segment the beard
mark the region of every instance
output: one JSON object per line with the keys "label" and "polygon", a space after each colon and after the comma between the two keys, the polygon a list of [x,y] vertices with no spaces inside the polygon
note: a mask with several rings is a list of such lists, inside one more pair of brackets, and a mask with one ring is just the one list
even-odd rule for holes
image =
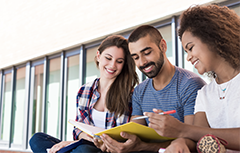
{"label": "beard", "polygon": [[[156,62],[150,62],[143,66],[141,66],[139,67],[141,72],[145,74],[148,78],[153,78],[157,76],[161,69],[163,65],[164,61],[164,57],[162,52],[160,49],[160,56],[159,60],[155,63]],[[155,66],[152,71],[146,73],[143,69],[152,65]]]}

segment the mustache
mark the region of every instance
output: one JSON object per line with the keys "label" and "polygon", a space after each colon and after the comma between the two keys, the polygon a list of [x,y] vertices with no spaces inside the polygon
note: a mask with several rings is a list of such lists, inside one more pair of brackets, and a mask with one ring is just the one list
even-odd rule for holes
{"label": "mustache", "polygon": [[141,69],[141,70],[147,68],[145,67],[149,67],[151,65],[155,65],[155,63],[154,62],[150,62],[146,64],[146,65],[138,67]]}

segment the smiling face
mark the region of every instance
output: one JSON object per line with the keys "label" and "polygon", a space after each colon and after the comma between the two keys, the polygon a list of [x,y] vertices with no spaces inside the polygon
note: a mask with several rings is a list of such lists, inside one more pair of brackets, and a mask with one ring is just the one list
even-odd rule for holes
{"label": "smiling face", "polygon": [[197,37],[194,37],[191,32],[187,31],[185,31],[182,36],[182,45],[184,49],[187,53],[187,61],[190,61],[198,71],[198,73],[202,75],[203,73],[211,71],[214,71],[219,63],[219,57],[214,52],[210,50],[208,46],[204,43]]}
{"label": "smiling face", "polygon": [[152,78],[156,77],[159,73],[162,67],[164,62],[164,58],[163,53],[157,45],[152,41],[151,40],[149,35],[146,36],[141,38],[138,41],[129,43],[129,49],[132,57],[135,62],[136,65],[139,69],[141,71],[147,76],[150,78]]}
{"label": "smiling face", "polygon": [[101,55],[99,51],[97,53],[97,59],[99,63],[98,68],[99,66],[100,73],[100,77],[102,78],[111,79],[115,79],[121,72],[124,65],[125,60],[124,57],[124,52],[122,48],[119,48],[115,46],[111,46],[111,47],[106,48],[102,53]]}

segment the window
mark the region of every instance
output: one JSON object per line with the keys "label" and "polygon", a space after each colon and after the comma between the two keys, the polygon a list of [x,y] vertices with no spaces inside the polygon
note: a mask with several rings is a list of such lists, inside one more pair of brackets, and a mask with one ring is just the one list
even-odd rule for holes
{"label": "window", "polygon": [[45,130],[44,132],[54,137],[60,138],[59,137],[59,133],[60,125],[59,120],[60,122],[60,89],[60,73],[61,63],[61,59],[59,56],[58,58],[50,59],[49,62],[49,74],[47,80],[48,80],[46,92],[47,93],[46,98],[45,125]]}
{"label": "window", "polygon": [[[2,84],[4,83],[2,81],[3,81],[3,71],[0,70],[0,112],[1,112],[1,107],[3,106],[1,104],[2,104]],[[1,113],[0,113],[0,125],[1,125]],[[0,127],[2,127],[0,126]],[[2,129],[0,128],[0,129]]]}
{"label": "window", "polygon": [[16,80],[14,96],[13,105],[12,130],[12,143],[17,144],[22,144],[23,138],[23,133],[24,121],[25,106],[25,81],[26,67],[21,67],[23,68],[18,68],[16,71]]}
{"label": "window", "polygon": [[3,75],[3,93],[2,97],[3,101],[2,100],[1,115],[1,138],[0,140],[5,141],[9,141],[10,131],[10,127],[11,116],[12,92],[12,86],[11,88],[12,82],[12,73],[8,73]]}
{"label": "window", "polygon": [[43,99],[42,101],[43,93],[43,74],[44,68],[43,64],[35,66],[32,69],[32,73],[34,73],[34,78],[31,79],[35,80],[31,83],[33,83],[33,98],[31,104],[32,102],[32,112],[31,116],[32,118],[31,135],[31,137],[34,133],[39,132],[42,130],[42,113],[43,109],[42,105]]}
{"label": "window", "polygon": [[167,45],[167,49],[166,54],[168,58],[169,61],[173,64],[174,64],[174,60],[175,60],[173,55],[172,46],[172,34],[171,25],[169,25],[159,28],[158,29],[160,32],[164,40],[166,41]]}
{"label": "window", "polygon": [[240,5],[237,5],[235,6],[229,8],[233,10],[238,14],[236,15],[240,16]]}
{"label": "window", "polygon": [[79,86],[79,55],[77,55],[73,56],[67,57],[67,85],[66,90],[67,88],[66,97],[66,102],[65,107],[66,105],[65,128],[66,126],[65,135],[65,139],[68,140],[73,140],[72,132],[73,130],[73,125],[68,123],[68,119],[72,119],[75,120],[76,116],[76,98],[78,91],[80,87]]}
{"label": "window", "polygon": [[95,58],[98,48],[98,46],[96,47],[92,47],[94,48],[87,49],[87,53],[86,66],[86,78],[85,83],[88,82],[93,81],[95,78],[100,77],[100,72],[96,66],[94,58]]}

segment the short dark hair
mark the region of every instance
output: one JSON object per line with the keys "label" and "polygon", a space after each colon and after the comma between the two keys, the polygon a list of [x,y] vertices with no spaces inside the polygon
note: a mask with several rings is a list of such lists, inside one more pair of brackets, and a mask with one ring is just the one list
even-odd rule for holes
{"label": "short dark hair", "polygon": [[155,43],[158,47],[160,42],[162,38],[162,37],[161,33],[154,27],[149,25],[143,25],[139,27],[132,32],[129,37],[128,40],[129,44],[130,42],[134,42],[138,41],[141,38],[145,37],[145,36],[149,35],[152,42],[156,42]]}
{"label": "short dark hair", "polygon": [[221,7],[214,4],[206,6],[201,6],[197,5],[189,8],[181,14],[180,19],[180,27],[178,31],[178,34],[181,40],[184,32],[187,31],[191,32],[193,36],[198,37],[203,43],[207,44],[211,51],[215,52],[222,57],[235,69],[239,69],[240,63],[240,17],[232,10],[225,6]]}

